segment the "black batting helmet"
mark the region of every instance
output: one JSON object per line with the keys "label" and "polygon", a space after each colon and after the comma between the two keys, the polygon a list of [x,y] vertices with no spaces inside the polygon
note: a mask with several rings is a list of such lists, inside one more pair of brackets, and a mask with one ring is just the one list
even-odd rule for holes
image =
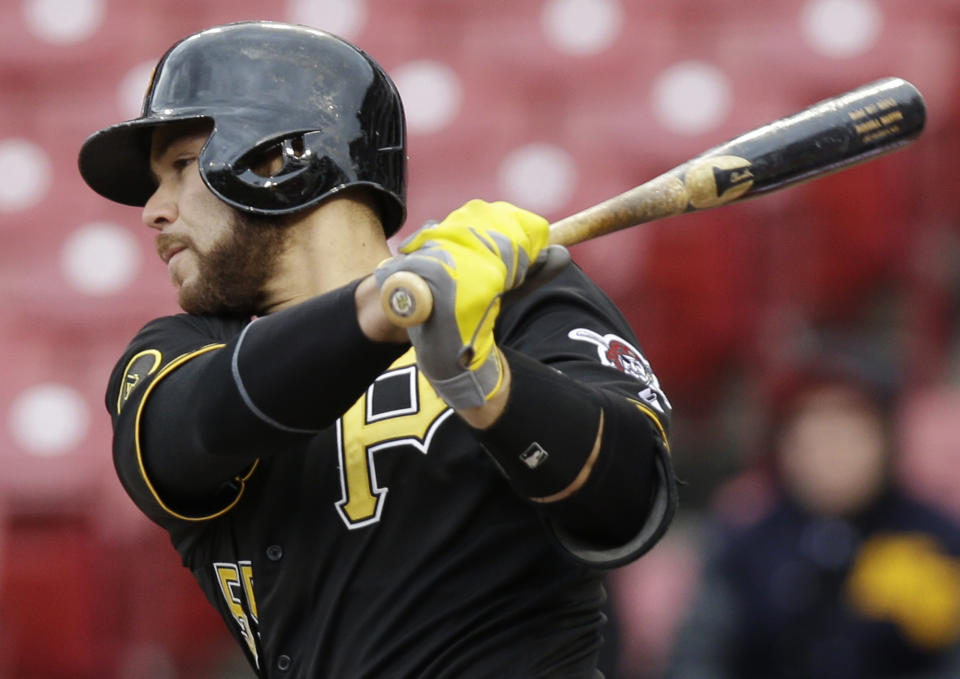
{"label": "black batting helmet", "polygon": [[[349,186],[371,187],[380,198],[384,228],[388,236],[398,231],[405,218],[406,160],[404,115],[398,91],[384,70],[366,53],[336,36],[312,28],[273,22],[241,22],[207,29],[179,41],[159,60],[144,100],[140,117],[101,130],[87,139],[79,152],[79,171],[90,187],[107,198],[128,205],[143,206],[157,187],[149,168],[150,133],[155,126],[174,121],[201,119],[212,121],[213,129],[199,156],[199,171],[210,190],[224,202],[242,211],[262,215],[283,215],[305,209]],[[283,166],[269,178],[254,171],[270,149],[278,150]]]}

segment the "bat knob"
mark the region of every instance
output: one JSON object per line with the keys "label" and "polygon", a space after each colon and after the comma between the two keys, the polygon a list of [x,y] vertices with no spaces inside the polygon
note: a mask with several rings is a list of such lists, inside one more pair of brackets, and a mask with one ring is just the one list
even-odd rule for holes
{"label": "bat knob", "polygon": [[382,308],[389,321],[398,327],[409,327],[421,324],[429,318],[432,312],[433,304],[432,293],[427,283],[420,277],[413,273],[405,271],[400,271],[390,275],[381,286],[380,296]]}

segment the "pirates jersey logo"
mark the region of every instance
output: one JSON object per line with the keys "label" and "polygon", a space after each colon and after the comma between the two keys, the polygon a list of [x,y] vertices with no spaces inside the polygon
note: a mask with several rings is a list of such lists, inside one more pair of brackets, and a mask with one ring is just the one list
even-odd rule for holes
{"label": "pirates jersey logo", "polygon": [[569,332],[568,336],[575,340],[585,341],[596,345],[598,349],[598,356],[603,364],[614,368],[643,382],[648,382],[652,376],[649,364],[638,350],[629,343],[616,335],[610,334],[602,336],[595,332],[584,328],[578,328]]}
{"label": "pirates jersey logo", "polygon": [[437,430],[454,412],[442,401],[416,366],[414,349],[410,349],[393,364],[391,368],[377,378],[367,391],[337,422],[337,438],[342,496],[335,506],[346,526],[352,530],[379,522],[389,488],[377,480],[376,457],[388,449],[411,448],[425,455]]}
{"label": "pirates jersey logo", "polygon": [[597,354],[602,364],[616,369],[642,382],[647,387],[637,394],[642,400],[661,413],[665,413],[671,405],[660,388],[659,382],[649,363],[637,348],[622,338],[614,334],[601,335],[585,328],[576,328],[568,333],[569,338],[594,344],[597,348]]}

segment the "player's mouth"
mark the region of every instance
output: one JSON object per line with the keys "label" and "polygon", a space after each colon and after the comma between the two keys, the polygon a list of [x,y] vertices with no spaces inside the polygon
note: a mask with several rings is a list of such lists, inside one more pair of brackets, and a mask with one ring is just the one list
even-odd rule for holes
{"label": "player's mouth", "polygon": [[163,262],[169,265],[175,256],[189,248],[190,244],[185,238],[168,234],[160,234],[156,239],[156,250]]}
{"label": "player's mouth", "polygon": [[164,252],[161,256],[165,263],[171,264],[174,258],[178,255],[186,250],[186,246],[179,246],[170,249]]}

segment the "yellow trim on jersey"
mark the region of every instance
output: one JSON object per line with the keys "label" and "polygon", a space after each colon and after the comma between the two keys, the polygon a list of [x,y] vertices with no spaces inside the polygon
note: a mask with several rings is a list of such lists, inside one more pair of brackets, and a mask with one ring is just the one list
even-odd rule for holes
{"label": "yellow trim on jersey", "polygon": [[626,399],[633,404],[651,420],[653,421],[658,431],[668,453],[670,452],[670,445],[668,436],[664,427],[659,418],[652,409],[644,404],[633,399]]}
{"label": "yellow trim on jersey", "polygon": [[[601,448],[604,425],[604,415],[602,409],[596,441],[589,457],[572,483],[562,490],[549,496],[527,498],[537,503],[552,503],[569,497],[585,484],[594,467]],[[626,399],[653,421],[668,453],[671,451],[665,429],[659,419],[649,407],[632,399]]]}
{"label": "yellow trim on jersey", "polygon": [[147,388],[142,397],[138,406],[135,421],[134,437],[137,460],[141,476],[148,489],[161,509],[177,519],[196,522],[210,520],[221,516],[234,507],[240,499],[244,491],[246,482],[252,475],[259,463],[259,458],[244,475],[234,478],[241,485],[238,494],[226,507],[210,515],[198,517],[187,516],[174,511],[160,498],[159,494],[148,476],[145,468],[140,440],[140,427],[144,406],[154,387],[165,377],[178,367],[196,357],[214,350],[222,348],[225,344],[221,343],[208,345],[197,350],[177,357],[164,367]]}
{"label": "yellow trim on jersey", "polygon": [[556,502],[565,499],[580,490],[586,482],[592,473],[602,447],[604,428],[604,412],[601,408],[597,434],[595,440],[594,445],[588,458],[575,478],[567,487],[559,491],[548,496],[534,497],[529,498],[532,502],[546,504]]}

